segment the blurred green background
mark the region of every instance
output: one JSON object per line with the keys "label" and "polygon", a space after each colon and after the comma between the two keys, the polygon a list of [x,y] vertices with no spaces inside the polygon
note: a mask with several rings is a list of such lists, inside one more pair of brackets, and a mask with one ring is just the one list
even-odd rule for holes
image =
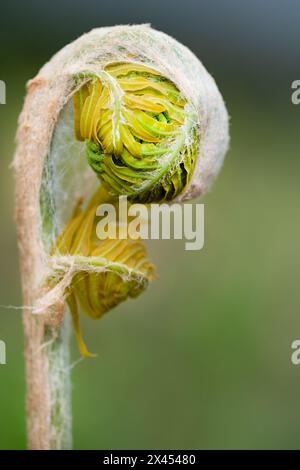
{"label": "blurred green background", "polygon": [[[291,82],[299,77],[299,30],[300,4],[296,1],[192,1],[140,2],[136,0],[102,2],[90,0],[40,2],[31,0],[1,5],[0,79],[7,84],[7,104],[0,106],[1,167],[0,182],[1,214],[0,305],[0,338],[7,344],[7,365],[0,367],[0,449],[21,449],[26,447],[25,435],[23,342],[21,310],[3,307],[22,304],[14,219],[14,185],[12,171],[9,167],[13,153],[17,118],[21,109],[25,84],[54,52],[92,27],[122,23],[151,22],[153,26],[172,35],[192,49],[216,79],[226,101],[231,117],[231,148],[222,171],[211,193],[204,198],[206,207],[205,248],[198,252],[184,251],[184,242],[151,242],[151,258],[157,263],[159,278],[139,299],[126,302],[97,323],[88,319],[82,324],[90,350],[98,352],[98,359],[81,361],[73,370],[74,447],[79,449],[174,448],[227,449],[300,448],[300,368],[291,364],[291,342],[300,338],[299,294],[299,240],[300,228],[299,205],[300,194],[299,125],[300,108],[291,104]],[[73,360],[79,357],[73,340]]]}

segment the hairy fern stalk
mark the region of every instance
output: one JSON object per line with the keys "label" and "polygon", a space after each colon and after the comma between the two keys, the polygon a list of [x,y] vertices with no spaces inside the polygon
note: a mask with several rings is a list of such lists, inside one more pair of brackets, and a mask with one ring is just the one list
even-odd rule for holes
{"label": "hairy fern stalk", "polygon": [[17,221],[24,303],[24,321],[27,399],[27,420],[28,446],[33,449],[59,449],[71,447],[70,366],[67,305],[70,312],[80,352],[84,356],[91,356],[83,339],[80,326],[80,310],[94,320],[100,318],[121,302],[139,295],[156,275],[141,240],[121,239],[99,239],[96,235],[96,208],[108,202],[117,208],[118,196],[127,196],[129,202],[151,203],[187,200],[203,194],[210,188],[221,167],[228,145],[228,115],[221,95],[213,79],[191,51],[171,37],[146,25],[133,25],[94,29],[58,52],[28,84],[26,98],[19,122],[15,160]]}

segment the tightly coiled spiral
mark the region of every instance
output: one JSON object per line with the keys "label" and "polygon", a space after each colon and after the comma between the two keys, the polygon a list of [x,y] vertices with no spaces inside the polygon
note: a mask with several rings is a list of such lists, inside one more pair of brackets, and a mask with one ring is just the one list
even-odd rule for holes
{"label": "tightly coiled spiral", "polygon": [[128,196],[131,200],[143,202],[160,202],[173,199],[185,189],[191,178],[198,152],[199,140],[196,128],[196,120],[195,113],[174,84],[153,69],[140,64],[127,62],[111,64],[97,74],[81,74],[80,78],[88,80],[74,95],[74,116],[76,139],[86,141],[86,150],[88,162],[112,194]]}

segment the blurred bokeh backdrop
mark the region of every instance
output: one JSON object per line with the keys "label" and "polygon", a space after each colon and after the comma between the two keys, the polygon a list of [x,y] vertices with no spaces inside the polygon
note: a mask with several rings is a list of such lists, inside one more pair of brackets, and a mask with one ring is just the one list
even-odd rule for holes
{"label": "blurred bokeh backdrop", "polygon": [[[1,5],[0,60],[0,79],[7,83],[7,105],[0,105],[1,167],[0,179],[1,243],[0,274],[0,338],[7,344],[7,365],[0,367],[0,449],[21,449],[26,447],[25,435],[23,342],[21,312],[17,307],[22,304],[14,220],[14,183],[10,163],[12,159],[17,118],[22,106],[26,81],[34,76],[45,61],[67,43],[94,27],[114,24],[147,22],[177,38],[195,52],[215,78],[225,98],[231,117],[231,148],[222,171],[212,191],[203,201],[206,205],[205,248],[199,252],[185,252],[183,242],[152,242],[149,251],[158,268],[159,278],[141,298],[121,305],[99,322],[84,321],[83,327],[90,349],[98,352],[98,359],[81,361],[73,369],[74,447],[80,449],[175,448],[300,448],[300,368],[291,364],[291,341],[300,338],[299,294],[300,186],[299,132],[300,108],[291,104],[291,81],[299,79],[300,3],[295,0],[249,1],[228,0],[140,1],[55,0],[49,1],[28,0],[24,2],[11,1]],[[78,358],[77,348],[72,344],[73,360]]]}

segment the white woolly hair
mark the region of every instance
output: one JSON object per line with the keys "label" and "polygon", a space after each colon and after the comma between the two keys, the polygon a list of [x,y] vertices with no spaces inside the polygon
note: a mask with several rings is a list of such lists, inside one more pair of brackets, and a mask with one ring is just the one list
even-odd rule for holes
{"label": "white woolly hair", "polygon": [[[199,153],[192,178],[184,193],[179,196],[179,200],[189,199],[205,193],[210,187],[221,166],[229,141],[227,112],[223,100],[213,79],[191,51],[164,33],[154,30],[148,25],[132,25],[101,28],[93,30],[66,46],[52,58],[28,84],[28,91],[20,118],[17,139],[17,146],[14,163],[17,184],[16,201],[22,280],[25,305],[35,305],[38,297],[41,311],[51,313],[49,307],[62,301],[65,287],[69,284],[75,267],[71,265],[65,271],[63,283],[43,298],[42,281],[53,272],[53,267],[49,266],[49,254],[47,248],[54,238],[53,227],[42,227],[41,212],[41,195],[50,195],[45,204],[49,214],[48,218],[58,229],[68,215],[64,212],[66,207],[72,208],[77,197],[76,190],[88,189],[84,182],[83,167],[85,162],[83,145],[75,141],[72,126],[72,109],[70,99],[76,90],[74,78],[80,72],[97,72],[112,62],[136,62],[155,69],[163,76],[172,81],[195,110],[199,135]],[[48,448],[47,428],[51,419],[50,410],[59,410],[60,420],[51,422],[54,433],[50,432],[50,440],[57,439],[56,449],[64,439],[61,435],[70,428],[68,402],[68,381],[60,371],[68,361],[65,350],[67,341],[61,339],[62,347],[56,339],[46,362],[43,355],[36,355],[43,339],[43,323],[31,318],[31,311],[23,314],[27,342],[26,356],[30,371],[33,363],[36,367],[34,376],[28,375],[29,391],[28,410],[39,410],[40,416],[35,412],[30,413],[29,421],[32,437],[31,442],[44,448]],[[48,368],[51,379],[48,398],[43,395],[43,386],[47,381]],[[89,169],[88,180],[92,185],[96,178]],[[60,319],[60,308],[56,311]]]}

